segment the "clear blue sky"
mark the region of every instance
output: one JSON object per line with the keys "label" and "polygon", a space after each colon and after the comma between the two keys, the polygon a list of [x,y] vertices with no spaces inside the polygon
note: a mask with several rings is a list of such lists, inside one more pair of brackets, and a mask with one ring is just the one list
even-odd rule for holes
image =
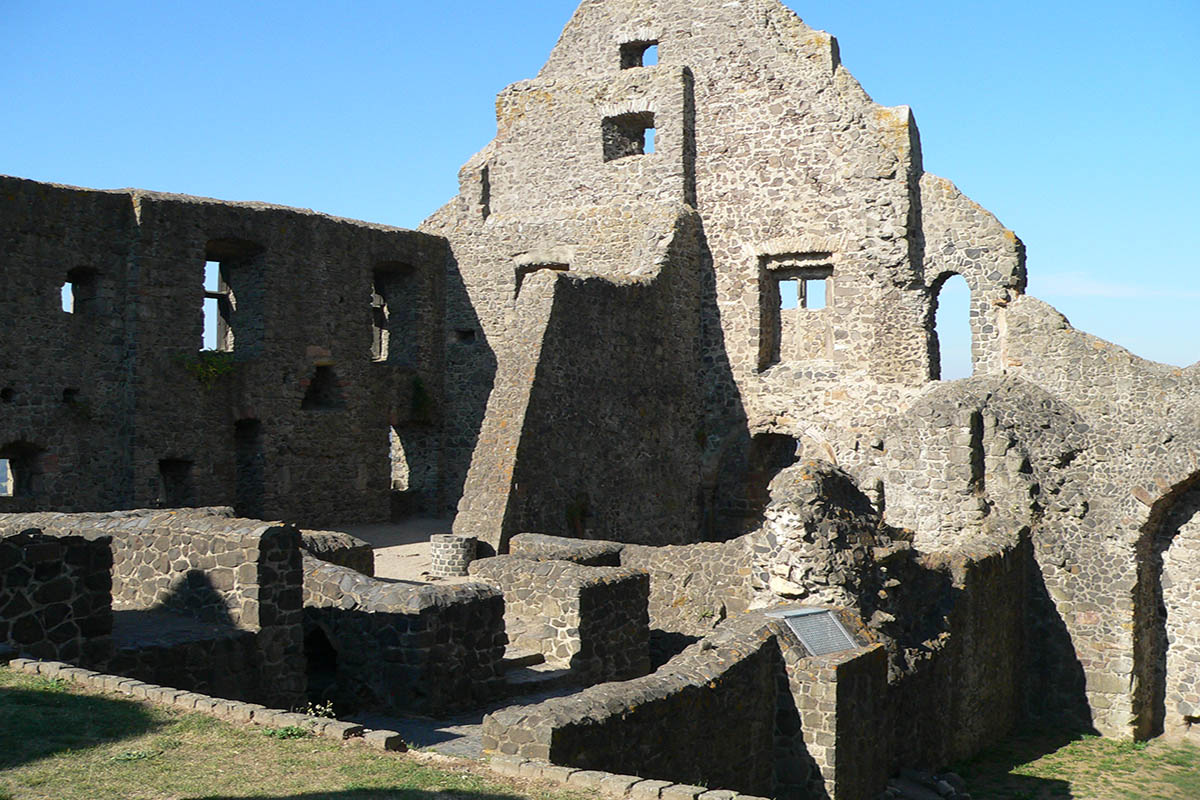
{"label": "clear blue sky", "polygon": [[[172,3],[0,0],[0,99],[0,173],[98,188],[138,187],[240,200],[263,200],[412,228],[455,193],[457,168],[494,135],[494,95],[507,84],[536,74],[575,6],[574,0],[313,2],[309,0]],[[1200,2],[1193,0],[992,2],[791,0],[790,4],[809,24],[838,36],[844,63],[879,103],[912,106],[923,136],[926,169],[948,178],[1018,233],[1029,247],[1030,291],[1055,305],[1076,325],[1151,358],[1183,365],[1200,359],[1200,199]]]}

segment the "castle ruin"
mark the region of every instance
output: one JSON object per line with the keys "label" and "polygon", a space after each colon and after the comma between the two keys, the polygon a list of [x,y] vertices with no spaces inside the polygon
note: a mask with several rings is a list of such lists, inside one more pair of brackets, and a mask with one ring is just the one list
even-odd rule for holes
{"label": "castle ruin", "polygon": [[[169,611],[220,631],[194,632],[188,681],[235,696],[285,703],[304,695],[317,632],[341,657],[331,679],[346,699],[427,714],[501,695],[506,643],[519,640],[597,686],[541,704],[497,711],[484,722],[485,749],[564,764],[784,797],[869,798],[905,763],[936,768],[996,741],[1028,717],[1117,737],[1187,735],[1200,720],[1200,370],[1151,363],[1083,332],[1026,291],[1022,241],[945,179],[925,172],[911,110],[877,106],[840,63],[837,43],[774,0],[583,0],[538,76],[509,86],[497,99],[497,137],[460,170],[460,193],[414,232],[266,204],[239,204],[135,190],[98,191],[0,177],[0,267],[8,288],[0,302],[0,457],[8,477],[0,504],[0,645],[133,674],[168,675],[172,646],[122,639],[119,612]],[[324,526],[416,514],[454,514],[453,534],[480,543],[471,583],[417,588],[377,581]],[[970,286],[972,378],[942,382],[934,319],[943,283],[957,274]],[[817,654],[791,628],[796,610],[832,610],[850,646]],[[216,350],[201,350],[205,303],[220,317]],[[552,626],[527,598],[546,596],[571,624]],[[651,633],[683,637],[676,651],[652,654]]]}

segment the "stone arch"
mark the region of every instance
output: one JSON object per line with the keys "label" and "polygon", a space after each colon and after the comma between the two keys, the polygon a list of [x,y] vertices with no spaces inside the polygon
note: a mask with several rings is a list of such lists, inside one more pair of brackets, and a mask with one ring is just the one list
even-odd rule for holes
{"label": "stone arch", "polygon": [[1200,472],[1194,472],[1151,505],[1147,521],[1141,528],[1136,547],[1136,581],[1134,589],[1134,735],[1143,740],[1163,733],[1182,732],[1200,721],[1200,653]]}

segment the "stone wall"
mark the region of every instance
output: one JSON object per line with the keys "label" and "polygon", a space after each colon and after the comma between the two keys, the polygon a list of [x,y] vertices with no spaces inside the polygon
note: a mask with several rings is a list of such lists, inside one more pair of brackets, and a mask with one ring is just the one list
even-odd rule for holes
{"label": "stone wall", "polygon": [[[500,364],[454,529],[457,534],[474,536],[495,552],[506,552],[508,539],[522,531],[650,543],[683,542],[693,537],[698,524],[694,489],[699,471],[699,252],[697,219],[684,207],[651,208],[652,218],[667,227],[662,237],[639,225],[629,227],[640,240],[632,252],[574,252],[569,269],[545,268],[522,275],[519,292],[509,301],[505,319],[512,337],[496,353]],[[552,257],[534,254],[535,262]]]}
{"label": "stone wall", "polygon": [[536,706],[514,706],[484,717],[483,747],[490,751],[541,759],[569,766],[615,772],[636,772],[641,776],[701,785],[720,786],[748,793],[769,795],[773,782],[774,763],[773,734],[776,711],[776,672],[779,667],[779,651],[761,617],[693,646],[656,673],[630,681],[598,685],[567,697],[552,699]]}
{"label": "stone wall", "polygon": [[[9,290],[0,301],[6,324],[0,334],[0,386],[6,411],[0,423],[0,457],[10,460],[19,478],[14,496],[0,498],[0,511],[107,509],[164,506],[234,505],[243,516],[290,519],[310,523],[387,520],[394,488],[416,498],[410,506],[443,508],[438,430],[441,411],[442,281],[447,255],[444,242],[423,234],[263,204],[242,204],[140,191],[92,191],[4,177],[0,179],[0,271]],[[217,353],[201,354],[204,303],[226,311]],[[221,284],[205,287],[206,262],[221,264]],[[66,282],[74,288],[74,310],[64,312],[59,293]],[[402,463],[393,464],[391,438],[401,441]]]}
{"label": "stone wall", "polygon": [[301,530],[301,544],[305,550],[321,560],[349,568],[368,576],[373,576],[375,569],[373,548],[369,543],[345,533],[337,531],[323,531]]}
{"label": "stone wall", "polygon": [[[89,514],[32,513],[0,515],[0,533],[34,527],[52,536],[77,536],[108,541],[111,548],[111,584],[118,669],[136,669],[139,677],[195,681],[179,688],[221,690],[243,698],[291,704],[304,693],[299,534],[294,527],[233,517],[230,508],[181,511],[136,511]],[[180,668],[184,654],[209,654]]]}
{"label": "stone wall", "polygon": [[509,644],[519,650],[541,652],[550,666],[570,669],[579,680],[590,683],[635,678],[649,672],[649,620],[647,612],[650,580],[646,573],[628,568],[582,566],[566,561],[535,561],[515,556],[500,556],[472,562],[470,576],[500,588],[505,598],[504,620]]}
{"label": "stone wall", "polygon": [[793,633],[780,623],[775,628],[786,668],[786,691],[781,689],[781,704],[785,708],[776,725],[776,783],[774,796],[781,798],[869,798],[875,796],[889,776],[890,730],[886,714],[887,674],[885,651],[878,645],[821,656],[811,656]]}
{"label": "stone wall", "polygon": [[110,591],[112,555],[107,538],[88,539],[78,536],[55,537],[31,530],[0,534],[0,643],[35,658],[61,660],[89,666],[107,663],[112,649],[112,615]]}
{"label": "stone wall", "polygon": [[[893,767],[918,766],[936,769],[972,755],[1006,737],[1023,714],[1028,702],[1037,703],[1037,684],[1027,672],[1025,618],[1026,581],[1032,563],[1029,543],[1023,542],[997,552],[943,555],[944,561],[932,558],[927,568],[946,573],[951,582],[939,613],[944,614],[944,632],[910,653],[908,667],[902,675],[893,675],[888,694],[888,713]],[[1035,640],[1030,640],[1029,647],[1041,645]]]}
{"label": "stone wall", "polygon": [[304,616],[310,675],[313,668],[330,673],[322,676],[334,694],[325,698],[347,708],[380,707],[395,713],[434,715],[480,705],[498,695],[502,679],[501,664],[505,651],[504,600],[499,590],[478,582],[442,586],[390,582],[369,578],[349,569],[304,555]]}
{"label": "stone wall", "polygon": [[748,536],[729,541],[681,545],[647,546],[600,540],[578,540],[541,534],[520,534],[511,540],[512,553],[528,559],[543,560],[561,559],[588,565],[619,565],[649,574],[649,615],[651,628],[691,636],[705,635],[726,618],[747,611],[752,598],[752,566],[754,549],[762,537]]}

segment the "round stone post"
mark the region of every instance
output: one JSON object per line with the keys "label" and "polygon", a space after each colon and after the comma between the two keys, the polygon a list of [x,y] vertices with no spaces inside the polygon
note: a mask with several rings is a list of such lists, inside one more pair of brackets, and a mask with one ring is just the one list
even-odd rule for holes
{"label": "round stone post", "polygon": [[459,577],[468,575],[468,566],[476,557],[477,540],[473,537],[450,534],[433,534],[430,541],[432,567],[431,574],[437,577]]}

